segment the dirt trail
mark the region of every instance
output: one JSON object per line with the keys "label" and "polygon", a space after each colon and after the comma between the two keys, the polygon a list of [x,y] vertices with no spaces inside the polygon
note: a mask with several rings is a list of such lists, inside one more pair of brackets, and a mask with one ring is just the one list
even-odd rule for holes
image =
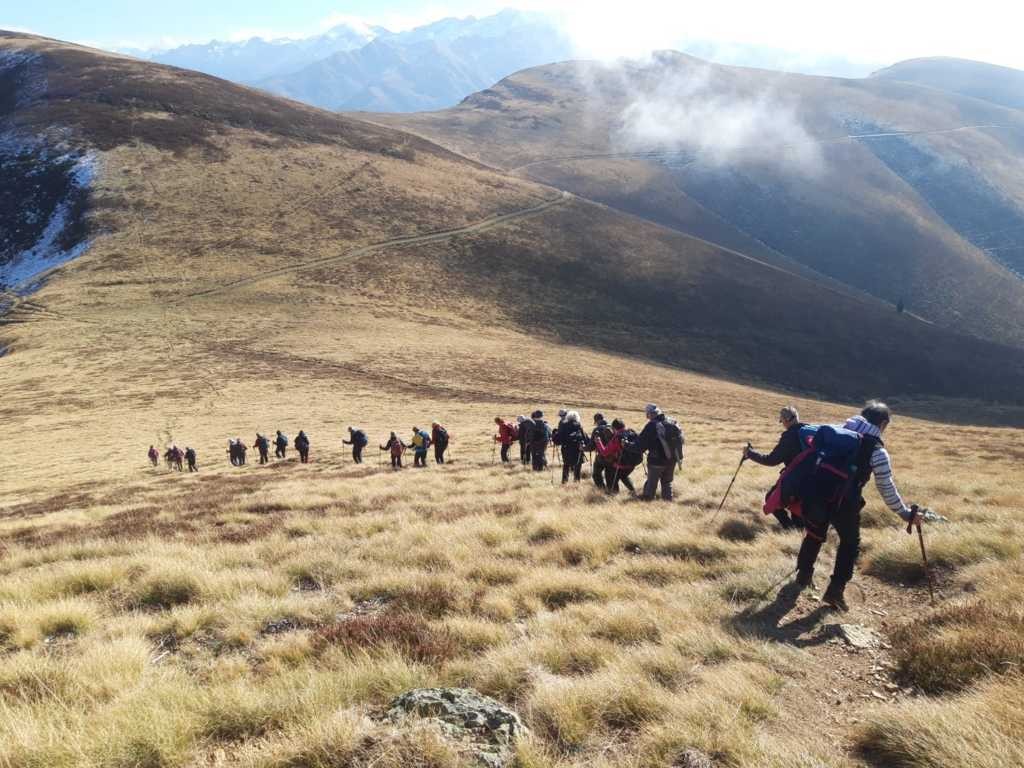
{"label": "dirt trail", "polygon": [[490,217],[481,221],[462,227],[391,239],[372,244],[338,255],[325,257],[271,270],[205,290],[194,292],[175,302],[179,304],[189,299],[206,297],[216,295],[278,276],[342,262],[354,261],[364,256],[391,248],[419,245],[442,241],[462,235],[485,231],[510,222],[538,214],[557,206],[564,204],[574,196],[570,193],[562,191],[557,196],[531,207],[510,213]]}

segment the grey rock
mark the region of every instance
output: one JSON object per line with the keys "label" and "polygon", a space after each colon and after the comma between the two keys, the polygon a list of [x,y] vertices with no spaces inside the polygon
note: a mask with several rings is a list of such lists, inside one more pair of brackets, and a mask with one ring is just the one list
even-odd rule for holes
{"label": "grey rock", "polygon": [[411,718],[426,720],[436,725],[444,736],[455,744],[460,751],[468,752],[482,768],[508,768],[514,759],[513,746],[515,740],[528,733],[517,713],[495,700],[470,689],[454,688],[412,689],[393,700],[387,712],[387,718],[398,725]]}
{"label": "grey rock", "polygon": [[881,648],[883,644],[883,639],[878,633],[871,629],[860,625],[850,624],[827,624],[820,630],[829,637],[834,637],[846,642],[851,647],[862,650],[875,650]]}

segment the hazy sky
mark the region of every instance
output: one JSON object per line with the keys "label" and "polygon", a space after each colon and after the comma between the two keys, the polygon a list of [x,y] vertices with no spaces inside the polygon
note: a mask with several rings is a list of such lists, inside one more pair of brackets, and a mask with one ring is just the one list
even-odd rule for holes
{"label": "hazy sky", "polygon": [[39,2],[0,0],[0,28],[26,30],[53,37],[104,46],[161,47],[216,38],[236,40],[256,35],[270,37],[311,35],[345,19],[356,19],[398,30],[447,16],[486,15],[508,6],[551,13],[565,26],[583,57],[610,57],[641,54],[653,49],[676,47],[685,40],[708,40],[726,44],[766,46],[791,52],[795,58],[842,58],[857,62],[884,63],[920,56],[946,55],[977,59],[1024,69],[1024,4],[1016,0],[855,0],[703,0],[699,2],[655,0],[496,0],[421,2],[411,0],[304,0],[298,3],[270,0],[176,0],[172,3],[147,3],[136,0],[46,0]]}

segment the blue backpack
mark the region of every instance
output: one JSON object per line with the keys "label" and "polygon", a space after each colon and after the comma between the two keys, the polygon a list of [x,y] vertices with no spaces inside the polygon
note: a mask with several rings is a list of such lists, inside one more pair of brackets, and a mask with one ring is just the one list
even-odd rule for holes
{"label": "blue backpack", "polygon": [[849,493],[859,469],[857,463],[862,453],[865,436],[857,432],[842,427],[826,425],[820,427],[808,425],[800,429],[800,441],[805,450],[782,472],[776,493],[770,493],[770,502],[765,507],[766,514],[776,508],[788,508],[793,511],[801,510],[807,500],[812,499],[823,501],[830,506],[838,506]]}

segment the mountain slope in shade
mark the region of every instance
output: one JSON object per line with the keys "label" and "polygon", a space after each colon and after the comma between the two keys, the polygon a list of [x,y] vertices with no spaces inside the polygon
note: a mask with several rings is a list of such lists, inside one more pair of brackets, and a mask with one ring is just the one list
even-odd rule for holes
{"label": "mountain slope in shade", "polygon": [[374,121],[410,130],[484,162],[571,191],[732,248],[744,238],[759,243],[749,251],[780,265],[790,261],[895,305],[900,300],[929,321],[983,337],[1024,345],[1024,283],[1016,274],[1024,274],[1024,114],[978,100],[884,79],[843,80],[716,66],[667,51],[645,64],[564,63],[521,72],[442,112],[407,116],[375,115]]}
{"label": "mountain slope in shade", "polygon": [[962,59],[937,57],[907,60],[873,73],[874,78],[912,83],[940,90],[980,99],[1013,109],[1024,110],[1024,71],[981,62]]}

